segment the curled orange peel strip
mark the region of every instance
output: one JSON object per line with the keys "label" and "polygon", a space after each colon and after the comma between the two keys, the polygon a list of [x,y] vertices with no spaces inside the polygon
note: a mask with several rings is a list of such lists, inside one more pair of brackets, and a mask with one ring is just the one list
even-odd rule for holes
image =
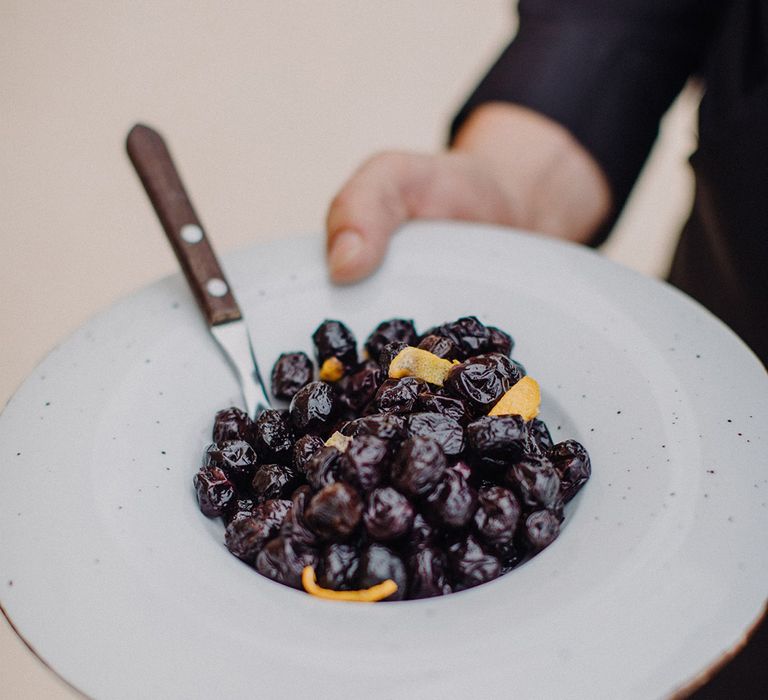
{"label": "curled orange peel strip", "polygon": [[306,566],[302,571],[302,584],[307,593],[320,598],[339,601],[364,602],[375,602],[385,599],[397,591],[397,585],[391,578],[366,589],[351,591],[339,591],[322,588],[317,584],[315,572],[313,566]]}

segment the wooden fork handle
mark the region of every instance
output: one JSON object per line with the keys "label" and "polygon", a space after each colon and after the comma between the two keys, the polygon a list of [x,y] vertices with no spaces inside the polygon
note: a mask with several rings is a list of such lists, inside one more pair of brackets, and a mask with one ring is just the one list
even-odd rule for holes
{"label": "wooden fork handle", "polygon": [[148,126],[137,124],[130,131],[126,140],[127,152],[153,206],[200,308],[209,325],[213,326],[243,317],[210,243],[190,201],[167,147],[161,135]]}

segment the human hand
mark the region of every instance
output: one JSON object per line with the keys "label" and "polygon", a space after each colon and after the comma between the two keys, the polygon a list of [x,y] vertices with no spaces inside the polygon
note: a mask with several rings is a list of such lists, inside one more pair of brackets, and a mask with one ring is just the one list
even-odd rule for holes
{"label": "human hand", "polygon": [[380,265],[392,234],[408,220],[421,218],[466,220],[520,227],[582,242],[587,241],[611,210],[610,190],[600,167],[563,127],[535,112],[514,105],[490,103],[475,110],[459,132],[451,150],[435,154],[385,152],[371,157],[354,173],[332,201],[327,216],[327,245],[329,273],[336,283],[352,283],[370,274]]}

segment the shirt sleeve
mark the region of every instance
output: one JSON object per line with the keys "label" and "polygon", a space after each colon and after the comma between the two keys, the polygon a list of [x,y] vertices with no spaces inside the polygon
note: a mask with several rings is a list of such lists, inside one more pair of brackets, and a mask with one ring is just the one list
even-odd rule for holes
{"label": "shirt sleeve", "polygon": [[519,31],[467,101],[451,124],[451,140],[473,109],[483,103],[499,101],[524,105],[562,124],[591,153],[605,173],[612,188],[614,220],[626,200],[658,132],[659,120],[689,77],[699,67],[712,27],[717,3],[697,0],[521,0],[519,4]]}

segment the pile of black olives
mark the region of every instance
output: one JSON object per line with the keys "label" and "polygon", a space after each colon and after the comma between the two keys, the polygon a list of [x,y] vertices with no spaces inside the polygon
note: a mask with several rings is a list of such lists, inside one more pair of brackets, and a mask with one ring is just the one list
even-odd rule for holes
{"label": "pile of black olives", "polygon": [[[360,360],[354,335],[341,321],[325,320],[312,335],[318,367],[327,367],[329,359],[338,370],[331,381],[317,381],[314,362],[302,351],[280,355],[270,375],[273,397],[290,402],[289,409],[266,409],[254,420],[235,407],[217,413],[212,438],[194,482],[200,508],[206,516],[225,519],[227,548],[268,578],[300,590],[303,567],[312,566],[322,587],[339,591],[364,589],[392,578],[398,589],[388,600],[427,598],[470,588],[506,573],[550,544],[559,535],[564,506],[590,477],[590,460],[585,448],[573,439],[554,444],[546,425],[540,419],[525,421],[520,415],[486,415],[503,394],[526,374],[524,368],[510,357],[514,343],[508,334],[468,316],[418,334],[412,321],[396,318],[379,324],[365,342],[365,359]],[[456,363],[440,387],[416,377],[388,378],[389,363],[406,346],[418,347]]]}

